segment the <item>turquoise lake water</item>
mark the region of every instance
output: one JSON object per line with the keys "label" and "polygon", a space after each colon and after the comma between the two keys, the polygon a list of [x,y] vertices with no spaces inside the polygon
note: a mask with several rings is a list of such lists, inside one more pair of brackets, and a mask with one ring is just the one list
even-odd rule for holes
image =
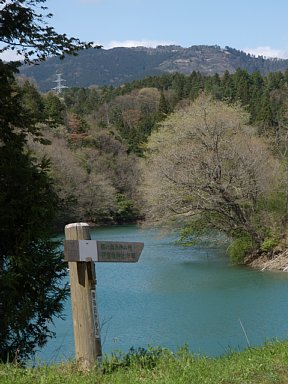
{"label": "turquoise lake water", "polygon": [[[196,353],[211,356],[218,356],[233,350],[242,350],[249,345],[258,346],[272,339],[288,339],[288,274],[284,272],[263,272],[231,265],[223,249],[199,249],[180,247],[174,244],[175,236],[159,237],[156,231],[139,228],[135,226],[118,226],[92,230],[92,239],[116,241],[138,241],[146,243],[138,264],[114,263],[96,263],[97,283],[97,298],[100,321],[103,352],[109,354],[115,350],[126,352],[131,347],[163,346],[175,351],[184,344],[188,344],[190,350]],[[66,320],[56,319],[54,328],[57,337],[49,342],[45,348],[36,355],[36,361],[49,363],[74,358],[73,328],[70,301],[68,300],[65,307]]]}

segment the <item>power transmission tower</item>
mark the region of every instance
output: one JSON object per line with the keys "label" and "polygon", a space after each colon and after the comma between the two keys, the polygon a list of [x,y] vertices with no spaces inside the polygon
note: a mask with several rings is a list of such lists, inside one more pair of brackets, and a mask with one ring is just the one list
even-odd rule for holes
{"label": "power transmission tower", "polygon": [[63,89],[68,88],[67,86],[63,85],[63,82],[67,80],[62,79],[62,75],[61,73],[57,73],[56,76],[56,80],[53,81],[56,82],[56,86],[51,89],[55,90],[58,95],[61,94],[62,90]]}

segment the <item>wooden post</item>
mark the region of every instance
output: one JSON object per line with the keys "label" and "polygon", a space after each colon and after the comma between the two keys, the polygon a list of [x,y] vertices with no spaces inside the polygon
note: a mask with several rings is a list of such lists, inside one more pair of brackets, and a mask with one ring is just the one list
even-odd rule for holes
{"label": "wooden post", "polygon": [[[96,279],[94,262],[68,262],[70,278],[71,298],[75,346],[76,360],[77,366],[82,370],[88,370],[101,358],[102,352],[97,312],[95,300],[96,294]],[[65,240],[91,240],[89,225],[85,223],[73,223],[65,226]]]}

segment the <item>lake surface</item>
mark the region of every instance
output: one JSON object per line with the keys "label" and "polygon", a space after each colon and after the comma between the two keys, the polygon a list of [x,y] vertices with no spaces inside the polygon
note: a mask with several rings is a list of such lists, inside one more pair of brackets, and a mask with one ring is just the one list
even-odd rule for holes
{"label": "lake surface", "polygon": [[[143,241],[145,245],[138,264],[112,263],[96,263],[97,283],[97,298],[100,321],[103,352],[109,354],[115,350],[127,351],[132,347],[163,346],[175,351],[184,344],[188,344],[190,350],[196,353],[211,356],[217,356],[233,350],[241,350],[248,347],[248,341],[251,346],[257,346],[276,338],[280,340],[288,338],[288,274],[284,272],[262,272],[231,265],[223,249],[200,249],[181,247],[174,245],[175,236],[158,237],[156,230],[143,230],[135,226],[119,226],[92,230],[92,239],[118,241]],[[55,319],[56,339],[52,339],[43,350],[37,354],[36,360],[49,363],[74,358],[73,328],[70,301],[68,300],[65,309],[66,321]]]}

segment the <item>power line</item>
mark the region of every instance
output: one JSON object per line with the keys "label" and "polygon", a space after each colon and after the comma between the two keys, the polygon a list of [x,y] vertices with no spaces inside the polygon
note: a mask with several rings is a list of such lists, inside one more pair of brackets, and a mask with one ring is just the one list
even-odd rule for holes
{"label": "power line", "polygon": [[61,73],[57,73],[56,76],[56,80],[53,81],[56,82],[56,86],[51,89],[54,90],[55,90],[57,94],[61,94],[62,90],[69,87],[66,87],[68,86],[63,85],[63,82],[67,80],[62,79],[62,75]]}

